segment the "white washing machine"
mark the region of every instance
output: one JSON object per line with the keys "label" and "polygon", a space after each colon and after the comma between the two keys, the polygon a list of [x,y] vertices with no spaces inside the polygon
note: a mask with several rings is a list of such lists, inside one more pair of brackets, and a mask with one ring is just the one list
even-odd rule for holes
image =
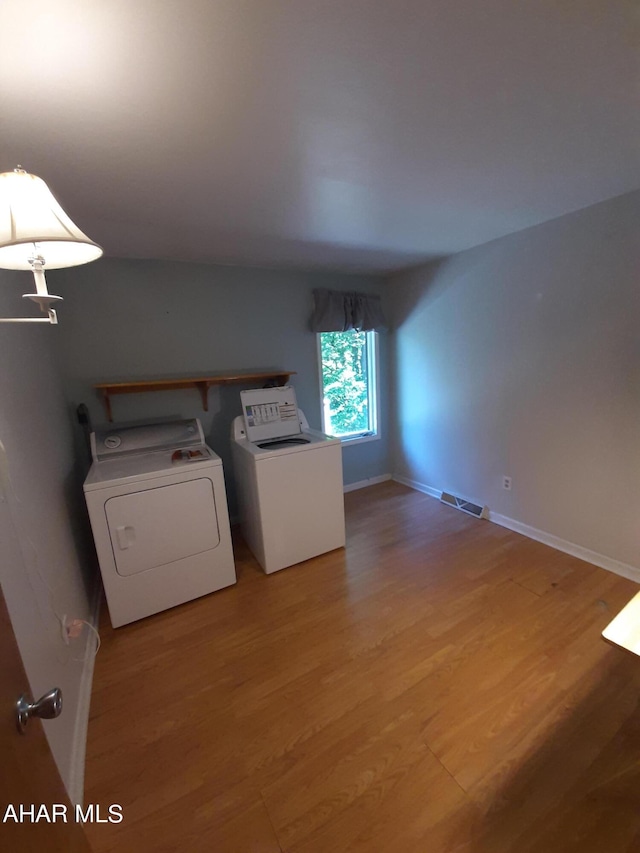
{"label": "white washing machine", "polygon": [[[303,413],[297,409],[292,389],[286,387],[241,393],[244,415],[234,419],[232,427],[232,450],[242,533],[249,547],[265,572],[271,573],[345,545],[345,531],[341,440],[310,429]],[[295,423],[292,413],[292,405],[295,409]]]}
{"label": "white washing machine", "polygon": [[109,429],[91,435],[93,463],[84,484],[84,491],[103,580],[112,626],[118,627],[230,585],[236,583],[222,461],[205,443],[201,423],[196,419],[159,424]]}

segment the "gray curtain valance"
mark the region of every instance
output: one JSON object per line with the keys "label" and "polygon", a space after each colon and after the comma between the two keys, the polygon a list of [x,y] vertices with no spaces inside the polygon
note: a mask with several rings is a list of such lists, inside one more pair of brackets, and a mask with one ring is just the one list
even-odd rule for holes
{"label": "gray curtain valance", "polygon": [[347,331],[354,329],[360,331],[368,331],[386,328],[386,324],[382,309],[380,296],[373,294],[317,289],[313,291],[314,297],[314,310],[311,320],[312,331],[317,332]]}

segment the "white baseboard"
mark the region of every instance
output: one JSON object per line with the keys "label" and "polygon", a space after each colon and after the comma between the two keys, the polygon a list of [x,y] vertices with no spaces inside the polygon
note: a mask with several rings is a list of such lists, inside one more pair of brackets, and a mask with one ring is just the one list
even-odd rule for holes
{"label": "white baseboard", "polygon": [[442,492],[443,491],[432,487],[414,480],[413,480],[393,474],[393,480],[409,487],[438,499],[439,500]]}
{"label": "white baseboard", "polygon": [[392,474],[385,474],[348,484],[343,486],[343,490],[345,493],[357,490],[378,484],[392,479]]}
{"label": "white baseboard", "polygon": [[576,544],[503,515],[490,511],[488,518],[492,522],[547,545],[555,549],[566,553],[640,584],[640,568],[626,564]]}
{"label": "white baseboard", "polygon": [[[71,755],[68,794],[73,805],[83,805],[86,752],[86,748],[95,657],[96,639],[93,632],[89,631],[84,653],[82,673],[81,673],[75,724]],[[90,617],[91,624],[98,630],[101,599],[102,595],[102,584],[98,578],[95,586]]]}
{"label": "white baseboard", "polygon": [[[580,559],[640,584],[640,568],[629,565],[586,548],[498,513],[488,511],[487,520]],[[426,485],[394,474],[393,480],[438,499],[442,491]]]}

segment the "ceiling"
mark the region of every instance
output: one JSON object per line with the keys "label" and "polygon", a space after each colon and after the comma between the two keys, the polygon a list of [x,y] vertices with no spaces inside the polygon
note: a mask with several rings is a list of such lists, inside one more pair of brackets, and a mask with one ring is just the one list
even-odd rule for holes
{"label": "ceiling", "polygon": [[301,0],[3,0],[0,8],[0,172],[20,165],[44,178],[74,221],[112,257],[173,259],[269,266],[321,267],[382,273],[462,250],[639,187],[638,37],[640,29],[635,0]]}

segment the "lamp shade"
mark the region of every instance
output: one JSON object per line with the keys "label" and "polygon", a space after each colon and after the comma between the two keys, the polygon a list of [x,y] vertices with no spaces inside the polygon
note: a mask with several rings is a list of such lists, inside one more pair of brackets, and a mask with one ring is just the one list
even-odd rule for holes
{"label": "lamp shade", "polygon": [[19,168],[12,172],[0,173],[0,268],[19,270],[31,270],[33,255],[40,255],[47,269],[65,268],[94,261],[103,254],[103,249],[87,237],[73,222],[63,210],[43,180]]}

